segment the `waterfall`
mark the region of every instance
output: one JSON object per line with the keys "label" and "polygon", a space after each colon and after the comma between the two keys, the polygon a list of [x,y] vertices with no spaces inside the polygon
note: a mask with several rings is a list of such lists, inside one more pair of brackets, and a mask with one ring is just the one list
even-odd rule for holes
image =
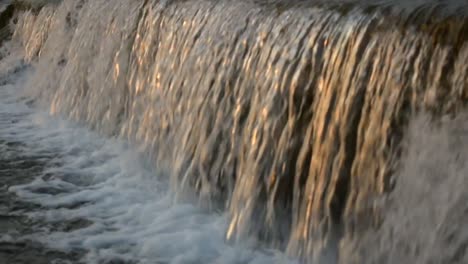
{"label": "waterfall", "polygon": [[104,135],[123,139],[143,147],[156,168],[166,172],[178,199],[191,200],[196,197],[199,205],[214,210],[226,210],[231,217],[226,239],[235,243],[252,236],[266,244],[307,260],[338,261],[343,243],[353,243],[369,230],[381,224],[385,198],[394,188],[403,148],[401,143],[411,115],[422,111],[430,113],[433,120],[448,115],[455,116],[463,110],[468,99],[468,32],[467,5],[459,1],[418,1],[406,4],[402,1],[268,1],[190,0],[186,1],[130,0],[65,0],[33,10],[23,9],[11,23],[14,31],[12,41],[20,43],[25,62],[34,69],[24,92],[38,106],[86,125]]}

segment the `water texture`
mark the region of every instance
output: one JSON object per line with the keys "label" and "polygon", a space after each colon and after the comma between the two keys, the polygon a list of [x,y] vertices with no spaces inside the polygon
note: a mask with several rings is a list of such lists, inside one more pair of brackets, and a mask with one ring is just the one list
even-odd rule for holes
{"label": "water texture", "polygon": [[[170,203],[189,204],[209,214],[221,211],[218,242],[235,247],[248,244],[249,248],[273,248],[304,262],[335,263],[465,263],[467,241],[463,231],[466,178],[464,174],[466,135],[465,107],[468,97],[468,49],[466,41],[468,35],[467,4],[462,1],[332,1],[158,1],[106,0],[84,1],[66,0],[29,9],[22,6],[11,21],[12,37],[4,46],[4,65],[16,60],[27,69],[21,82],[15,81],[17,93],[30,100],[30,106],[98,133],[101,137],[121,142],[137,149],[149,170],[147,180],[156,185],[142,192],[149,205],[157,207],[162,192],[168,192]],[[123,181],[151,186],[131,172],[118,177]],[[101,206],[131,208],[123,196]],[[136,244],[123,240],[126,250]],[[415,241],[405,245],[405,237]],[[108,182],[117,176],[110,173]],[[195,263],[214,261],[208,258]],[[173,255],[163,261],[174,261]],[[38,201],[48,204],[42,196]],[[177,248],[179,253],[189,250]],[[167,212],[160,209],[151,212]]]}

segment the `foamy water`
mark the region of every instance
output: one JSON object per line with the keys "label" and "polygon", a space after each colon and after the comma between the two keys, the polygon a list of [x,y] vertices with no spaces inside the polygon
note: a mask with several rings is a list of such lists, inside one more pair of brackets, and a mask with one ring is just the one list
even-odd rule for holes
{"label": "foamy water", "polygon": [[[164,178],[155,166],[148,163],[138,149],[129,147],[125,142],[102,137],[78,125],[62,120],[27,106],[28,101],[20,98],[24,78],[29,73],[24,69],[22,74],[12,83],[0,87],[0,112],[21,115],[20,121],[5,127],[0,127],[2,139],[25,143],[30,154],[51,154],[56,157],[49,162],[42,174],[29,184],[9,188],[22,199],[41,205],[43,210],[28,213],[31,218],[49,222],[57,222],[78,219],[87,219],[93,222],[90,226],[70,232],[54,232],[47,229],[28,237],[41,242],[50,247],[66,251],[80,249],[88,250],[84,260],[87,263],[101,263],[105,260],[120,260],[142,263],[287,263],[291,261],[279,252],[256,248],[254,241],[248,241],[243,245],[233,246],[225,243],[226,219],[222,213],[207,212],[190,203],[175,204]],[[13,59],[9,61],[3,61],[2,74],[11,74],[11,66],[15,66]]]}

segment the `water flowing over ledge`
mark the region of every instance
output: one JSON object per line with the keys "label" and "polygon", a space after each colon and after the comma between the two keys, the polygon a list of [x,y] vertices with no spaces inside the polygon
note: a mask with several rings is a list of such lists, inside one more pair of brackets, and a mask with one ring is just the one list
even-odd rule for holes
{"label": "water flowing over ledge", "polygon": [[26,95],[35,99],[38,106],[47,107],[51,113],[66,116],[106,135],[125,139],[145,147],[148,157],[170,177],[171,186],[180,200],[198,198],[200,206],[230,212],[230,224],[225,237],[234,243],[253,236],[265,243],[307,260],[353,263],[351,259],[341,260],[343,248],[350,247],[368,231],[381,225],[386,205],[385,200],[395,185],[402,140],[411,113],[424,110],[437,117],[449,114],[454,116],[463,110],[468,98],[468,60],[466,4],[458,2],[423,2],[402,7],[397,1],[368,5],[363,2],[329,3],[322,1],[187,1],[156,1],[106,0],[82,1],[63,0],[59,5],[47,5],[38,10],[18,12],[12,42],[23,44],[25,62],[35,69],[27,85]]}

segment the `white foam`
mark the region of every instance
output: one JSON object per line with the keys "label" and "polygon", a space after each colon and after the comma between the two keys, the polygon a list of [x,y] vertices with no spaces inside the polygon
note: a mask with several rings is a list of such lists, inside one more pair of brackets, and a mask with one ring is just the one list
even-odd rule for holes
{"label": "white foam", "polygon": [[[103,138],[92,132],[75,124],[60,119],[30,108],[18,96],[22,83],[20,76],[16,81],[17,85],[7,85],[0,87],[0,114],[20,115],[19,121],[7,126],[0,124],[0,131],[2,138],[22,142],[30,155],[46,155],[51,159],[42,174],[29,184],[9,188],[25,200],[39,204],[45,209],[29,213],[30,217],[51,222],[58,222],[76,219],[87,219],[93,222],[90,226],[70,232],[62,232],[46,230],[31,237],[51,247],[64,250],[83,249],[88,251],[84,259],[85,263],[99,263],[106,259],[136,260],[140,263],[286,263],[292,261],[278,252],[255,248],[254,244],[246,242],[245,245],[231,245],[225,242],[226,219],[225,215],[204,211],[191,204],[174,204],[172,197],[167,185],[157,169],[147,165],[143,155],[139,151],[118,140]],[[46,192],[37,192],[41,189],[53,189],[57,194],[53,195]],[[0,73],[6,72],[0,64]]]}

